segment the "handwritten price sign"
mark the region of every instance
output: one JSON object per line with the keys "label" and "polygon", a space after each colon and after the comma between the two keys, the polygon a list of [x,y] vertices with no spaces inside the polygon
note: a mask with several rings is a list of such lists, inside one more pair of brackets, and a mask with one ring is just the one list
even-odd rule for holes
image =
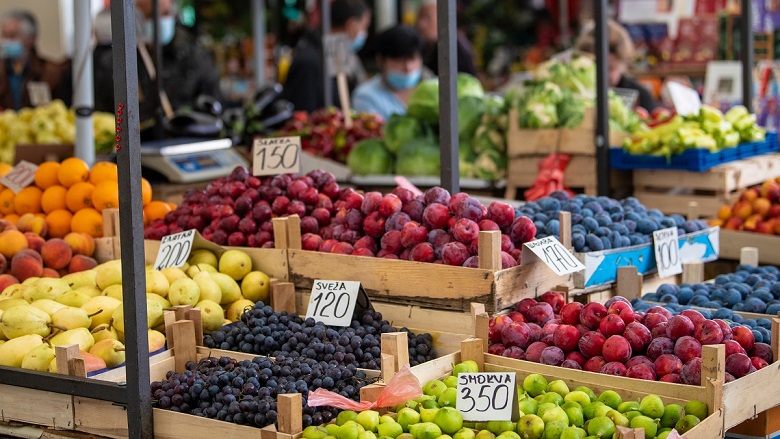
{"label": "handwritten price sign", "polygon": [[253,146],[254,155],[253,164],[253,174],[256,176],[298,173],[300,169],[301,142],[300,137],[282,137],[274,138],[256,139]]}
{"label": "handwritten price sign", "polygon": [[526,243],[525,246],[530,251],[558,275],[560,276],[576,272],[585,269],[585,266],[554,237],[549,236],[544,238],[539,239]]}
{"label": "handwritten price sign", "polygon": [[160,270],[170,267],[181,267],[188,260],[196,233],[195,230],[187,230],[176,234],[165,236],[162,239],[154,265],[155,270]]}
{"label": "handwritten price sign", "polygon": [[679,252],[678,231],[676,227],[653,231],[654,245],[654,250],[657,268],[659,277],[663,278],[682,273],[682,259]]}
{"label": "handwritten price sign", "polygon": [[343,327],[350,326],[357,301],[358,294],[360,287],[360,282],[354,281],[343,281],[315,280],[307,309],[306,318],[311,318],[326,325]]}
{"label": "handwritten price sign", "polygon": [[0,183],[13,191],[17,195],[21,190],[30,185],[33,181],[38,167],[36,165],[26,161],[20,161],[15,167],[0,179]]}
{"label": "handwritten price sign", "polygon": [[515,385],[516,373],[492,372],[486,373],[462,373],[458,375],[456,409],[461,412],[464,420],[469,421],[512,421],[516,404]]}

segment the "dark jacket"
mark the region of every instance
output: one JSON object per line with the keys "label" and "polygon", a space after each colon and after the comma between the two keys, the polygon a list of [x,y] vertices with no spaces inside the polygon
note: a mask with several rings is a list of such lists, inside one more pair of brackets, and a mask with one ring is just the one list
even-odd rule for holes
{"label": "dark jacket", "polygon": [[648,111],[652,112],[658,105],[649,90],[633,78],[623,75],[616,87],[635,90],[639,92],[639,96],[637,101],[637,105],[642,107]]}
{"label": "dark jacket", "polygon": [[[473,55],[468,46],[468,43],[463,41],[459,33],[457,40],[457,70],[461,73],[467,73],[477,77],[477,70],[474,63]],[[438,77],[438,44],[433,44],[426,47],[423,57],[424,65]]]}
{"label": "dark jacket", "polygon": [[[49,85],[52,99],[61,99],[69,106],[72,98],[70,75],[66,74],[70,68],[70,62],[56,63],[44,60],[34,50],[30,55],[27,63],[22,73],[22,92],[21,107],[31,107],[28,89],[29,82],[43,82]],[[9,79],[12,73],[11,60],[3,60],[0,70],[0,108],[5,109],[19,109],[14,107],[13,98]]]}

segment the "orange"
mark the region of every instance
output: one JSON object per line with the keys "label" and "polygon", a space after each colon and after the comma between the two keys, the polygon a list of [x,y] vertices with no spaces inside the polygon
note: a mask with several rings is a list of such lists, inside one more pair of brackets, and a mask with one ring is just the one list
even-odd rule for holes
{"label": "orange", "polygon": [[142,203],[144,207],[152,201],[152,188],[149,182],[144,178],[142,178]]}
{"label": "orange", "polygon": [[70,222],[70,227],[72,232],[81,233],[85,233],[94,237],[103,237],[103,219],[101,214],[96,210],[92,208],[83,208],[74,214]]}
{"label": "orange", "polygon": [[89,180],[94,186],[105,181],[118,181],[118,175],[117,166],[115,163],[104,161],[95,163],[90,171]]}
{"label": "orange", "polygon": [[89,178],[89,166],[82,160],[76,157],[72,157],[64,160],[60,165],[58,172],[59,183],[68,188],[79,182],[86,182]]}
{"label": "orange", "polygon": [[20,217],[19,215],[13,214],[9,214],[2,218],[5,220],[10,222],[14,224],[16,224]]}
{"label": "orange", "polygon": [[83,208],[92,207],[91,197],[95,188],[91,183],[85,182],[80,182],[75,184],[67,190],[67,194],[65,198],[66,205],[69,210],[74,213]]}
{"label": "orange", "polygon": [[70,212],[64,209],[59,209],[49,213],[46,217],[46,221],[48,228],[48,236],[51,238],[63,238],[70,232],[71,226],[71,220],[73,216]]}
{"label": "orange", "polygon": [[18,215],[22,215],[26,213],[37,213],[41,211],[42,190],[34,186],[28,186],[20,191],[14,198],[14,210]]}
{"label": "orange", "polygon": [[0,192],[0,213],[6,215],[11,214],[15,214],[14,207],[14,200],[15,196],[12,190],[7,188]]}
{"label": "orange", "polygon": [[158,219],[163,219],[167,213],[171,211],[171,207],[167,203],[160,201],[152,201],[144,207],[145,222],[150,222],[154,221]]}
{"label": "orange", "polygon": [[42,210],[47,214],[57,210],[66,208],[66,195],[69,190],[59,185],[53,185],[44,190],[41,201]]}
{"label": "orange", "polygon": [[46,189],[59,183],[58,172],[61,165],[57,162],[50,161],[40,164],[38,167],[35,174],[34,181],[37,186],[42,189]]}
{"label": "orange", "polygon": [[175,210],[177,209],[177,205],[175,203],[167,202],[166,203],[170,208],[171,210]]}
{"label": "orange", "polygon": [[95,186],[92,196],[92,206],[99,211],[109,208],[118,208],[119,204],[118,183],[114,181],[105,181]]}

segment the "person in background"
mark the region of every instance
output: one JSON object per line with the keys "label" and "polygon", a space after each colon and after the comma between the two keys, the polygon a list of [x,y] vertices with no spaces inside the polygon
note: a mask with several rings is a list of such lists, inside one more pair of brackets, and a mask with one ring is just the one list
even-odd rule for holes
{"label": "person in background", "polygon": [[20,10],[12,10],[5,13],[0,19],[0,60],[2,64],[0,71],[0,106],[4,109],[19,109],[32,106],[28,88],[31,83],[42,83],[48,87],[52,99],[62,99],[68,106],[72,100],[71,92],[72,86],[65,71],[70,67],[70,63],[55,63],[44,59],[39,56],[36,49],[37,31],[37,23],[35,19],[30,13]]}
{"label": "person in background", "polygon": [[[281,98],[289,101],[294,104],[296,110],[310,112],[324,107],[324,100],[323,79],[324,75],[323,56],[323,38],[321,34],[310,29],[305,34],[301,36],[294,50],[292,62],[287,73]],[[351,53],[347,54],[351,59],[351,64],[356,67],[352,72],[348,72],[348,80],[351,92],[364,75],[358,59],[355,55],[363,46],[367,37],[367,31],[371,18],[371,12],[364,0],[334,0],[331,5],[331,36],[337,36],[342,33],[349,42]],[[340,103],[334,78],[332,87],[334,95],[332,101],[336,106]]]}
{"label": "person in background", "polygon": [[[626,29],[613,20],[609,20],[608,25],[609,76],[609,83],[611,87],[635,90],[639,92],[637,105],[644,108],[650,112],[658,106],[656,101],[650,92],[635,79],[628,75],[629,67],[634,60],[635,54],[633,43]],[[595,53],[595,41],[594,34],[595,24],[591,21],[584,26],[575,44],[575,48],[584,52]]]}
{"label": "person in background", "polygon": [[[417,24],[417,28],[421,36],[424,43],[423,60],[426,67],[435,74],[438,75],[438,31],[437,4],[436,0],[423,0],[418,11]],[[477,76],[477,71],[475,66],[473,52],[470,44],[464,35],[458,31],[457,46],[457,72],[466,73]]]}
{"label": "person in background", "polygon": [[405,114],[408,100],[413,88],[419,83],[423,74],[422,49],[422,40],[413,28],[403,25],[398,25],[384,31],[376,37],[376,52],[377,64],[380,70],[379,74],[358,86],[353,95],[353,108],[357,111],[374,113],[380,115],[385,121],[393,114]]}

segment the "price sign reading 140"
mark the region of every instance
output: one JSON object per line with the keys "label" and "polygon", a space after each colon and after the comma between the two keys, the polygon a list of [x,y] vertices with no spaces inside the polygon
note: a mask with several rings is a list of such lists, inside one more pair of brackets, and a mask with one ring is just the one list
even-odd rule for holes
{"label": "price sign reading 140", "polygon": [[301,142],[300,137],[281,137],[279,138],[270,138],[256,139],[253,146],[253,174],[257,176],[296,173],[300,171],[300,158]]}
{"label": "price sign reading 140", "polygon": [[682,273],[682,260],[679,252],[678,231],[676,227],[653,231],[654,245],[654,250],[657,268],[659,277],[663,278]]}
{"label": "price sign reading 140", "polygon": [[351,325],[352,318],[357,301],[358,294],[360,286],[360,282],[354,281],[343,281],[315,280],[313,286],[306,314],[306,318],[311,318],[326,325],[347,327]]}
{"label": "price sign reading 140", "polygon": [[188,260],[192,247],[195,236],[195,230],[189,230],[166,236],[162,238],[154,266],[155,270],[160,270],[170,267],[181,267]]}
{"label": "price sign reading 140", "polygon": [[22,160],[16,165],[5,175],[0,179],[0,183],[11,189],[14,194],[18,194],[21,190],[30,185],[33,181],[38,167],[34,164]]}
{"label": "price sign reading 140", "polygon": [[556,239],[550,236],[532,241],[525,244],[526,248],[530,250],[542,261],[558,275],[563,275],[577,272],[585,268],[583,264]]}
{"label": "price sign reading 140", "polygon": [[456,408],[462,415],[464,421],[512,421],[514,404],[516,398],[515,373],[494,372],[486,373],[462,373],[458,375]]}

